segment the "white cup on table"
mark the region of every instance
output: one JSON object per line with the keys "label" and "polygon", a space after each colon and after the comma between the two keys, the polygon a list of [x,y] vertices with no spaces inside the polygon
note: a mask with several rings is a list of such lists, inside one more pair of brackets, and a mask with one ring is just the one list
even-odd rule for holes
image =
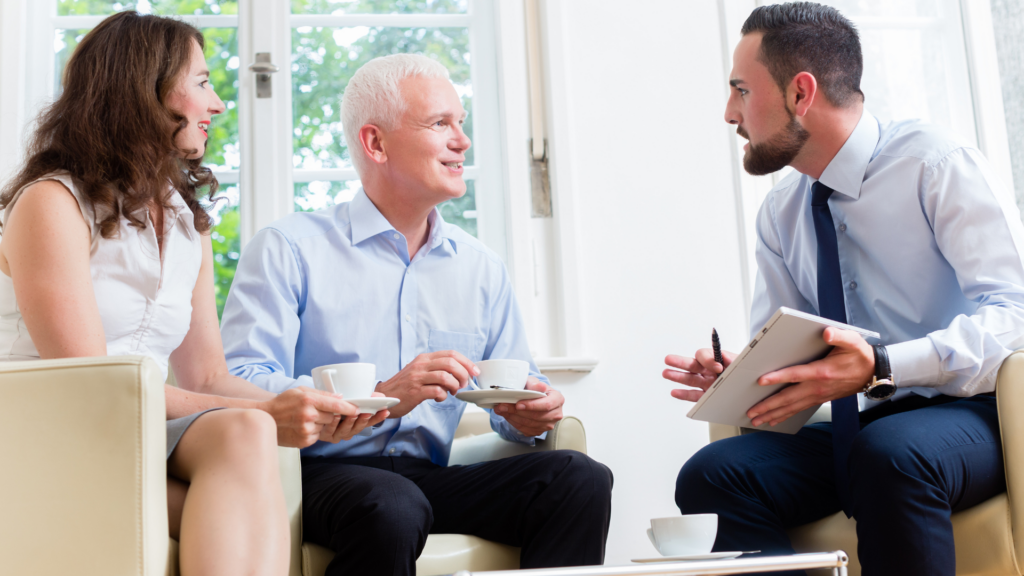
{"label": "white cup on table", "polygon": [[694,514],[652,519],[651,526],[647,531],[647,535],[659,553],[665,556],[685,556],[709,554],[713,548],[717,534],[718,514]]}

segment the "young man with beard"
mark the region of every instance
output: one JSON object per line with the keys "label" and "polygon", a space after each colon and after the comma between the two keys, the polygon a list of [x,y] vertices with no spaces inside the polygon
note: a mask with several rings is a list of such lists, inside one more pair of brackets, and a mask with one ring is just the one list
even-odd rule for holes
{"label": "young man with beard", "polygon": [[[959,143],[939,128],[914,121],[881,124],[866,111],[859,85],[863,57],[854,25],[832,8],[805,2],[759,7],[748,17],[735,53],[725,118],[748,141],[743,166],[752,174],[768,174],[788,165],[797,170],[768,194],[756,220],[758,276],[751,316],[752,334],[782,305],[880,332],[882,345],[872,346],[854,332],[827,328],[822,337],[835,348],[822,360],[762,375],[759,385],[788,387],[748,410],[752,425],[776,424],[805,409],[831,400],[833,422],[809,425],[796,434],[754,433],[709,444],[684,465],[677,480],[676,501],[682,513],[718,513],[719,527],[715,550],[759,550],[768,555],[794,553],[785,530],[844,510],[857,520],[858,552],[864,575],[953,575],[956,569],[950,513],[968,508],[1006,490],[993,386],[1002,360],[1024,344],[1024,231],[1012,197],[976,148]],[[696,401],[724,368],[706,348],[691,358],[668,356],[664,378],[692,387],[671,392],[678,399]],[[736,357],[726,352],[725,366]]]}
{"label": "young man with beard", "polygon": [[452,397],[480,372],[474,362],[489,359],[519,359],[531,364],[527,388],[547,395],[494,408],[491,427],[508,441],[532,444],[562,418],[563,395],[549,387],[532,362],[522,321],[506,268],[498,256],[475,238],[441,218],[437,205],[466,193],[462,166],[471,143],[462,128],[466,113],[445,67],[425,56],[399,54],[371,60],[354,74],[344,92],[341,109],[347,146],[363,187],[352,200],[319,212],[292,214],[256,234],[241,258],[223,314],[222,330],[229,370],[272,393],[310,384],[311,369],[331,363],[364,362],[376,365],[377,392],[401,400],[372,435],[337,444],[320,442],[302,451],[303,538],[335,551],[327,575],[412,576],[428,533],[462,533],[520,547],[522,568],[602,564],[610,517],[612,475],[608,468],[577,451],[561,450],[533,453],[467,466],[447,466],[454,434],[467,403]]}

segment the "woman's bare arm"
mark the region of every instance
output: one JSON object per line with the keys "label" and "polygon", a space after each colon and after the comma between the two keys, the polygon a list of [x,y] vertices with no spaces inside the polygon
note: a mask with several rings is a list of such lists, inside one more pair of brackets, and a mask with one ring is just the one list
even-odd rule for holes
{"label": "woman's bare arm", "polygon": [[91,281],[90,262],[91,237],[89,228],[74,196],[60,182],[49,180],[34,184],[22,193],[3,228],[3,236],[0,248],[13,282],[19,308],[41,359],[99,356],[106,356],[106,343],[101,319]]}
{"label": "woman's bare arm", "polygon": [[340,399],[325,393],[307,388],[289,390],[279,395],[273,394],[229,373],[225,360],[215,305],[212,242],[210,236],[202,235],[202,263],[192,298],[192,314],[189,332],[170,358],[176,379],[181,389],[168,394],[168,411],[181,411],[186,414],[217,405],[260,408],[270,413],[278,424],[279,444],[290,446],[306,446],[320,439],[334,442],[349,438],[362,429],[385,419],[387,412],[346,419],[344,426],[339,426],[337,415],[356,416],[356,408]]}

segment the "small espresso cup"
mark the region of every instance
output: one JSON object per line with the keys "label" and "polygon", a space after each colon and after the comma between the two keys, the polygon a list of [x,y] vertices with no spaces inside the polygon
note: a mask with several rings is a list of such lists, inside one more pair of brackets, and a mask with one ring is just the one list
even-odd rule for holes
{"label": "small espresso cup", "polygon": [[683,556],[709,554],[716,540],[718,519],[717,514],[694,514],[688,515],[651,519],[651,527],[647,531],[647,535],[657,550],[664,556]]}
{"label": "small espresso cup", "polygon": [[476,366],[480,369],[480,373],[477,377],[477,381],[481,389],[488,389],[495,387],[521,390],[525,389],[529,372],[529,363],[521,360],[507,359],[493,359],[476,362]]}
{"label": "small espresso cup", "polygon": [[376,385],[376,370],[374,364],[366,363],[342,363],[322,366],[313,369],[312,376],[315,387],[320,390],[343,395],[347,399],[359,399],[370,398]]}

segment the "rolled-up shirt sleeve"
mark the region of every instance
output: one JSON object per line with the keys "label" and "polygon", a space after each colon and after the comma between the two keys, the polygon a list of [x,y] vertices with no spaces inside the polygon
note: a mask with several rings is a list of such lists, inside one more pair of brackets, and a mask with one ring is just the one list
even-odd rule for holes
{"label": "rolled-up shirt sleeve", "polygon": [[[516,359],[528,361],[530,365],[529,374],[550,386],[549,379],[540,373],[530,354],[525,328],[506,268],[502,267],[500,276],[494,279],[493,288],[490,292],[491,301],[489,334],[484,353],[484,359]],[[545,439],[547,432],[535,437],[525,435],[514,427],[503,417],[489,410],[492,429],[506,440],[535,446],[535,439]]]}
{"label": "rolled-up shirt sleeve", "polygon": [[933,229],[938,248],[954,270],[963,295],[978,305],[974,313],[957,315],[947,328],[929,333],[925,337],[888,346],[891,367],[898,386],[930,386],[944,394],[963,397],[994,390],[999,366],[1006,357],[1024,344],[1024,226],[1012,197],[980,153],[972,149],[959,148],[926,169],[922,183],[922,207]]}
{"label": "rolled-up shirt sleeve", "polygon": [[300,329],[299,311],[302,297],[304,281],[295,252],[285,236],[277,229],[267,228],[256,234],[241,256],[223,312],[221,328],[228,368],[231,373],[273,393],[279,393],[300,385],[313,387],[309,376],[293,378],[296,345]]}

